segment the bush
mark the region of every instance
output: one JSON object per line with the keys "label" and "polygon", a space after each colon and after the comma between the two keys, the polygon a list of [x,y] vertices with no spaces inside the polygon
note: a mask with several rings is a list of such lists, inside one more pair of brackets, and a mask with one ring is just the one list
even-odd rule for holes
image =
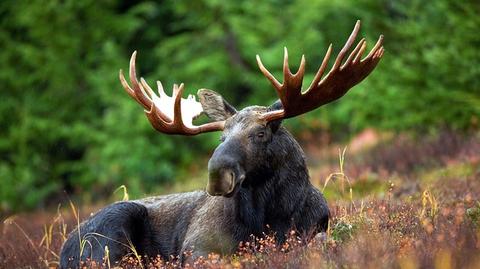
{"label": "bush", "polygon": [[301,52],[306,54],[307,62],[306,84],[310,82],[330,42],[334,43],[334,54],[338,53],[356,19],[361,18],[370,49],[381,32],[386,36],[384,58],[372,75],[338,102],[304,116],[285,122],[293,131],[329,131],[341,140],[368,126],[392,130],[432,131],[440,126],[465,130],[478,127],[480,108],[479,92],[480,56],[476,51],[480,36],[474,34],[480,25],[480,6],[473,1],[440,0],[431,3],[415,0],[397,2],[365,0],[359,1],[308,1],[304,0],[244,1],[240,3],[216,0],[147,2],[128,3],[116,0],[100,1],[6,1],[0,3],[1,25],[0,76],[4,90],[0,91],[0,209],[5,212],[37,207],[57,201],[61,192],[87,194],[92,199],[102,197],[106,189],[123,184],[128,185],[133,195],[151,191],[154,187],[174,180],[217,143],[218,134],[209,134],[193,138],[174,137],[156,134],[142,114],[142,109],[123,93],[117,77],[119,68],[127,68],[129,55],[136,48],[139,52],[138,63],[142,75],[153,85],[154,79],[161,79],[167,89],[175,82],[185,82],[188,94],[199,88],[212,88],[222,93],[232,103],[240,107],[252,104],[269,105],[277,98],[274,91],[256,67],[254,55],[260,53],[265,64],[277,77],[281,77],[283,45],[289,47],[292,70],[298,66]]}

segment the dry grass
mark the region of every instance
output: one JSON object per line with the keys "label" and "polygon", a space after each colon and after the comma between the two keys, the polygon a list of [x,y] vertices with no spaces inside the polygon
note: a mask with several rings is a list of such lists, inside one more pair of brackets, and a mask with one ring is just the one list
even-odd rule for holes
{"label": "dry grass", "polygon": [[[327,235],[316,236],[311,242],[303,242],[293,230],[283,246],[276,246],[273,235],[266,235],[262,238],[255,238],[241,244],[236,254],[224,257],[213,254],[186,265],[187,267],[206,268],[480,268],[480,151],[471,151],[480,145],[478,138],[470,137],[465,140],[454,138],[450,134],[441,139],[433,139],[419,146],[426,151],[412,151],[416,155],[404,161],[405,150],[410,143],[401,138],[387,145],[381,145],[369,151],[368,160],[359,155],[351,157],[354,168],[349,168],[349,154],[340,154],[340,164],[327,165],[332,176],[326,175],[316,183],[324,189],[333,215]],[[11,217],[1,224],[0,245],[0,267],[11,268],[55,268],[58,263],[59,249],[67,234],[77,223],[77,209],[71,210],[68,205],[54,213],[40,212]],[[124,258],[119,265],[123,268],[177,268],[181,265],[175,257],[165,261],[157,257],[148,258],[131,255]],[[118,264],[111,264],[107,258],[103,264],[86,263],[85,268],[109,268]],[[93,212],[88,208],[81,208],[80,212]],[[417,165],[409,164],[414,162],[415,156],[419,159]],[[123,188],[124,198],[129,196]],[[456,139],[453,143],[444,139]],[[400,165],[397,172],[394,165]],[[78,217],[84,219],[86,214]],[[396,163],[395,158],[401,159]]]}

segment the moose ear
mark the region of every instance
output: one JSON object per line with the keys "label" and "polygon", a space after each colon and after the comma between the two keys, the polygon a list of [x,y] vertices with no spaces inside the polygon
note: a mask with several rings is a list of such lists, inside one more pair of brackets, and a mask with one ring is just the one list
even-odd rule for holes
{"label": "moose ear", "polygon": [[200,89],[197,93],[204,112],[209,118],[215,121],[222,121],[227,119],[237,113],[236,109],[231,105],[224,100],[222,96],[214,91],[206,89]]}
{"label": "moose ear", "polygon": [[[282,119],[278,119],[268,122],[267,124],[271,129],[274,134],[277,130],[278,130],[281,125],[282,121]],[[273,111],[283,109],[283,108],[282,104],[280,100],[277,100],[276,102],[269,107],[268,107],[267,111]]]}

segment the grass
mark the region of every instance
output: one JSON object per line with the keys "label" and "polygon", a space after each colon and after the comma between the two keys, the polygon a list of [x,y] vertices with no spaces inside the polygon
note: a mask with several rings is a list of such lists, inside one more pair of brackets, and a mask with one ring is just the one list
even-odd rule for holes
{"label": "grass", "polygon": [[[348,150],[318,157],[327,161],[311,166],[313,183],[323,191],[328,200],[332,215],[329,229],[325,235],[319,235],[309,242],[303,242],[293,230],[283,246],[275,245],[274,235],[268,234],[261,238],[253,238],[248,242],[243,242],[235,255],[223,257],[214,253],[195,261],[186,267],[205,268],[480,268],[480,149],[480,140],[476,135],[462,139],[453,134],[442,134],[442,139],[430,138],[417,142],[419,150],[412,141],[398,138],[350,156]],[[1,224],[0,245],[0,267],[11,268],[55,268],[58,264],[60,247],[66,236],[78,223],[99,208],[83,207],[79,209],[67,202],[67,206],[59,207],[56,212],[37,212],[10,217]],[[124,268],[176,268],[180,266],[175,257],[167,261],[154,257],[141,257],[132,246],[132,255],[126,256],[118,265],[108,260],[109,250],[105,249],[105,262],[101,264],[85,263],[85,268],[113,268],[117,266]],[[167,191],[179,191],[193,187],[185,180],[173,187]],[[123,186],[116,190],[124,195],[118,199],[129,200],[127,188]],[[200,180],[196,178],[192,184],[197,186]],[[444,143],[444,139],[449,139],[449,143]]]}

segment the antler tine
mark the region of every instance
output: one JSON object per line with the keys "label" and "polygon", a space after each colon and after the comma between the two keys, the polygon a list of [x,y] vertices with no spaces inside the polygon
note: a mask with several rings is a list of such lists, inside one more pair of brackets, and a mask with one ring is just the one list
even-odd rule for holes
{"label": "antler tine", "polygon": [[361,58],[366,48],[366,41],[364,41],[360,49],[355,57],[353,61],[353,63],[357,63]]}
{"label": "antler tine", "polygon": [[184,128],[185,127],[182,120],[181,101],[181,97],[184,89],[184,85],[182,82],[178,87],[177,84],[174,84],[173,96],[174,100],[174,113],[173,124],[182,128]]}
{"label": "antler tine", "polygon": [[[147,109],[148,104],[144,104],[137,96],[135,91],[129,86],[124,76],[123,71],[124,70],[120,69],[119,74],[119,78],[121,82],[121,83],[125,90],[129,95],[146,109]],[[142,86],[140,89],[142,93],[140,94],[143,95],[145,94],[144,89]]]}
{"label": "antler tine", "polygon": [[301,77],[303,78],[305,71],[306,62],[305,55],[302,54],[300,65],[298,70],[296,74],[294,75],[297,76]]}
{"label": "antler tine", "polygon": [[376,57],[381,58],[383,56],[384,52],[384,48],[382,47],[380,50],[380,52],[378,56]]}
{"label": "antler tine", "polygon": [[362,60],[361,60],[362,62],[372,57],[373,55],[378,49],[383,48],[382,46],[384,37],[383,35],[380,35],[379,38],[374,46],[368,55]]}
{"label": "antler tine", "polygon": [[159,81],[157,81],[157,87],[159,95],[161,98],[165,96],[166,96],[166,94],[163,87],[162,83]]}
{"label": "antler tine", "polygon": [[303,81],[305,70],[306,61],[304,55],[302,55],[301,60],[298,71],[292,76],[291,81],[289,87],[293,90],[287,91],[287,98],[291,98],[296,95],[301,94],[301,92]]}
{"label": "antler tine", "polygon": [[125,90],[131,97],[139,102],[136,97],[134,92],[133,89],[131,89],[126,80],[124,76],[123,71],[124,70],[120,69],[119,74],[119,78],[123,87]]}
{"label": "antler tine", "polygon": [[302,55],[301,61],[298,69],[296,73],[293,75],[289,67],[288,58],[288,51],[286,47],[284,47],[284,60],[283,71],[284,79],[283,83],[281,87],[282,88],[280,92],[281,97],[280,97],[282,101],[287,100],[299,94],[302,85],[305,69],[305,64],[306,64],[304,55]]}
{"label": "antler tine", "polygon": [[330,44],[325,55],[321,65],[314,78],[307,91],[307,92],[315,86],[321,81],[323,74],[326,68],[331,55],[332,49],[332,44]]}
{"label": "antler tine", "polygon": [[360,55],[363,54],[363,51],[366,47],[366,43],[365,38],[362,38],[354,49],[350,54],[349,56],[345,62],[340,68],[340,69],[344,69],[347,66],[355,59]]}
{"label": "antler tine", "polygon": [[261,71],[264,75],[271,83],[277,91],[278,92],[282,86],[275,78],[264,66],[261,60],[259,55],[257,53],[256,57],[257,63]]}
{"label": "antler tine", "polygon": [[288,51],[287,47],[284,47],[284,54],[283,71],[284,79],[283,84],[285,84],[285,80],[286,81],[293,75],[289,67],[288,56]]}
{"label": "antler tine", "polygon": [[153,90],[147,83],[143,77],[140,78],[140,83],[142,86],[142,87],[145,91],[150,97],[153,97],[155,94]]}
{"label": "antler tine", "polygon": [[147,97],[144,92],[144,91],[138,81],[136,75],[136,56],[137,52],[135,51],[134,51],[131,57],[130,62],[129,75],[132,86],[137,100],[143,105],[145,109],[150,109],[150,108],[152,104],[152,100]]}
{"label": "antler tine", "polygon": [[[152,88],[150,87],[144,79],[145,78],[141,78],[140,80],[141,84],[146,91],[152,99],[152,107],[155,107],[154,102],[155,104],[155,99],[161,99],[162,97],[163,96],[157,97],[156,95]],[[170,117],[163,112],[159,109],[155,109],[154,112],[158,117],[167,122],[171,121]],[[150,110],[151,111],[152,111],[151,107]]]}
{"label": "antler tine", "polygon": [[360,29],[360,24],[361,26],[360,20],[357,20],[357,21],[353,30],[344,46],[338,55],[332,68],[331,71],[338,69],[344,57],[349,50],[356,38]]}

